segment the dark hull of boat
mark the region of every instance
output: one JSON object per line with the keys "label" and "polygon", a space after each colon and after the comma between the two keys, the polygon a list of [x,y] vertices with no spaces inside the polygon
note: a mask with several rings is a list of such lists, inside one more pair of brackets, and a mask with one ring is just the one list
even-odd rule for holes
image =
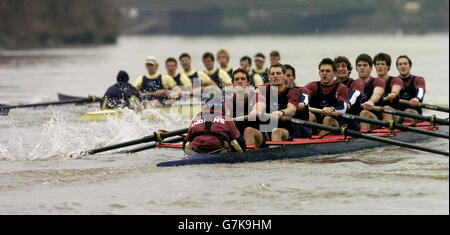
{"label": "dark hull of boat", "polygon": [[[294,145],[276,148],[269,148],[261,149],[239,153],[232,152],[217,154],[201,154],[189,156],[179,159],[160,162],[156,165],[159,167],[174,166],[178,166],[198,164],[234,163],[249,162],[255,162],[285,159],[310,157],[320,155],[340,154],[375,148],[379,147],[388,146],[389,144],[363,139],[358,139],[354,138],[349,141],[343,142],[325,143]],[[410,132],[399,132],[394,136],[387,138],[409,143],[413,143],[433,138],[429,136]],[[439,126],[439,132],[448,134],[448,126]]]}

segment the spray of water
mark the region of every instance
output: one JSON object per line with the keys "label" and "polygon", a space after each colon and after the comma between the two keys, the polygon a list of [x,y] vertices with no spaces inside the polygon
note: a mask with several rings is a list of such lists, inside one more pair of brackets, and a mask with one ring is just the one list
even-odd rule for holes
{"label": "spray of water", "polygon": [[[144,137],[153,133],[158,130],[175,130],[189,126],[190,117],[183,117],[175,113],[161,114],[156,110],[148,109],[142,114],[137,114],[130,110],[124,110],[123,114],[120,118],[111,116],[106,119],[106,121],[95,122],[73,121],[73,115],[69,112],[60,112],[60,110],[52,110],[50,118],[46,120],[39,126],[32,127],[28,126],[20,128],[17,125],[17,121],[11,121],[8,125],[9,136],[11,136],[7,145],[0,145],[0,158],[11,160],[42,160],[67,159],[67,153],[80,152],[82,151],[123,142]],[[33,131],[36,136],[30,136],[26,134],[30,128],[37,129]],[[150,116],[154,118],[144,118]]]}

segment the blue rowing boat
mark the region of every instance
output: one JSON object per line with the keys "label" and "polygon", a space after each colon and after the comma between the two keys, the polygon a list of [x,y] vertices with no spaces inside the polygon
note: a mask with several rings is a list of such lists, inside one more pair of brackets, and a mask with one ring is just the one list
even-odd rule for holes
{"label": "blue rowing boat", "polygon": [[[378,147],[389,146],[389,144],[369,140],[365,139],[339,136],[328,136],[327,138],[319,139],[294,139],[293,141],[273,142],[267,142],[270,144],[279,144],[284,146],[276,148],[268,148],[253,150],[249,150],[245,153],[229,152],[217,154],[200,154],[184,157],[179,159],[160,162],[156,165],[159,167],[178,166],[200,164],[232,163],[253,162],[309,157],[334,154],[339,154],[376,148]],[[396,140],[408,143],[413,143],[422,141],[433,138],[429,136],[411,132],[394,131],[394,132],[384,129],[380,129],[370,135]],[[448,134],[448,126],[433,127],[422,125],[423,129],[433,130]]]}

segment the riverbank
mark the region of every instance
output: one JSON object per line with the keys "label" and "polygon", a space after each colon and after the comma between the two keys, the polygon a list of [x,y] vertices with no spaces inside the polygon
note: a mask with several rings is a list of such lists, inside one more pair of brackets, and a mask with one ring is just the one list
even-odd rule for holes
{"label": "riverbank", "polygon": [[109,1],[105,0],[92,1],[86,0],[71,1],[67,0],[45,0],[41,1],[23,0],[8,0],[0,2],[0,48],[11,49],[22,49],[48,47],[58,47],[70,45],[109,44],[116,43],[119,32],[119,26],[120,14],[116,6]]}

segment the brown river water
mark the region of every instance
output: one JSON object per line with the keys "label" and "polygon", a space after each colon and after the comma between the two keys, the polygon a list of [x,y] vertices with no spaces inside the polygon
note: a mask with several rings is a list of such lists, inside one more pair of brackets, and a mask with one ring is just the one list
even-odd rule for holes
{"label": "brown river water", "polygon": [[[159,129],[174,130],[187,127],[190,120],[173,114],[164,116],[157,120],[142,120],[133,113],[126,113],[124,119],[111,119],[101,122],[83,122],[80,117],[82,113],[99,109],[97,105],[57,106],[40,109],[12,109],[8,116],[0,116],[0,214],[449,214],[449,158],[399,147],[388,147],[346,154],[297,159],[251,163],[202,165],[162,168],[155,167],[158,162],[183,157],[182,151],[174,149],[153,149],[130,155],[106,153],[74,159],[63,154],[127,141],[149,135]],[[183,52],[191,53],[193,69],[203,70],[201,55],[206,51],[216,52],[220,48],[226,48],[231,54],[231,67],[237,67],[240,56],[248,55],[252,57],[258,52],[267,54],[274,49],[280,50],[282,63],[289,63],[297,69],[297,86],[319,79],[317,65],[322,58],[346,55],[353,63],[359,53],[374,55],[379,52],[389,53],[394,59],[403,54],[409,55],[413,62],[412,74],[425,76],[427,84],[425,102],[449,107],[449,34],[434,34],[422,36],[380,35],[341,35],[218,37],[129,36],[120,38],[118,45],[110,46],[10,51],[0,51],[0,104],[12,104],[57,101],[56,92],[78,96],[96,95],[101,96],[107,88],[114,83],[117,71],[124,68],[130,75],[130,83],[145,73],[144,63],[146,56],[155,55],[161,64],[169,56],[177,58]],[[444,139],[431,139],[418,145],[448,151],[450,142]],[[395,66],[391,70],[391,75],[398,75]],[[440,117],[449,117],[442,113],[436,113]],[[165,73],[164,65],[158,70]]]}

